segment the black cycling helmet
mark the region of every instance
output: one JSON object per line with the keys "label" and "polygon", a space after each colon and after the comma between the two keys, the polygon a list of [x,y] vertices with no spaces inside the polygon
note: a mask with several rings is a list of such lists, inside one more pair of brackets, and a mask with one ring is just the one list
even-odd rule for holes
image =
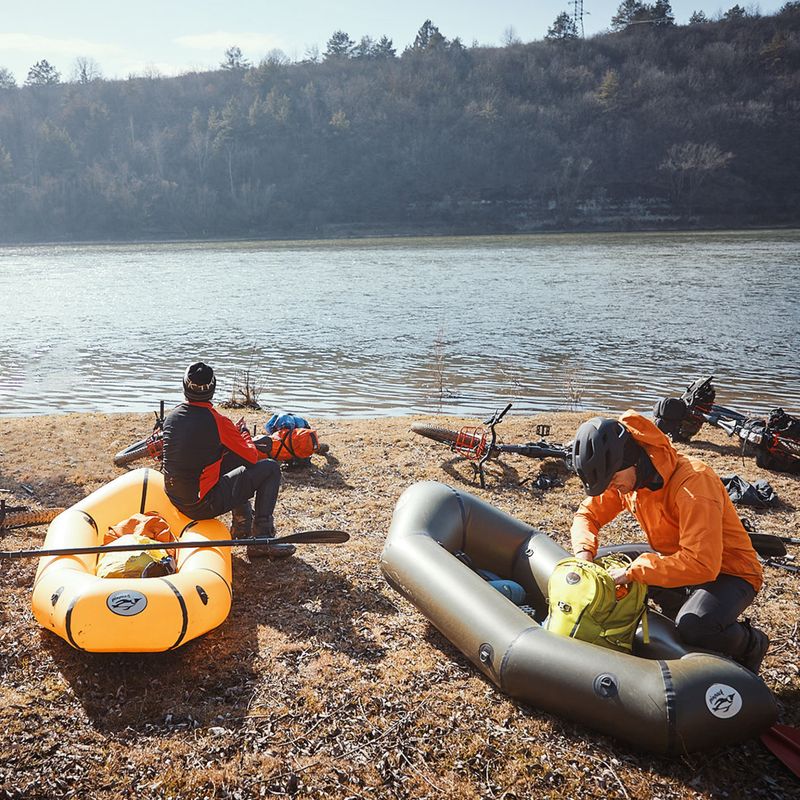
{"label": "black cycling helmet", "polygon": [[632,438],[629,432],[619,421],[609,418],[595,417],[582,424],[578,429],[572,448],[573,463],[575,470],[582,481],[587,495],[592,496],[600,495],[607,489],[614,474],[624,467],[626,446]]}
{"label": "black cycling helmet", "polygon": [[216,379],[213,369],[209,366],[202,362],[196,362],[187,367],[183,379],[183,386],[184,394],[189,401],[210,401],[214,393],[216,386]]}

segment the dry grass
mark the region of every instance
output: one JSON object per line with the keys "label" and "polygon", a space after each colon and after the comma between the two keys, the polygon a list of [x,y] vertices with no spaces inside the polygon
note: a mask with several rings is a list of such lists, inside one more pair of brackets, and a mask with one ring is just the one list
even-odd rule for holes
{"label": "dry grass", "polygon": [[[508,457],[489,466],[486,491],[472,483],[471,465],[452,457],[442,446],[411,436],[409,418],[366,421],[323,420],[318,429],[333,450],[307,470],[285,471],[277,517],[281,532],[318,527],[344,528],[353,535],[346,546],[304,546],[289,563],[249,563],[242,551],[234,551],[234,608],[224,626],[170,654],[101,656],[79,653],[35,624],[29,605],[35,561],[0,561],[0,798],[250,798],[286,794],[319,798],[377,797],[398,798],[797,798],[798,782],[756,740],[739,747],[672,760],[635,752],[611,739],[511,701],[486,680],[404,600],[390,590],[378,571],[378,560],[397,496],[414,481],[434,478],[467,489],[566,542],[571,515],[581,498],[578,482],[556,464]],[[0,420],[0,486],[12,490],[8,501],[30,501],[20,484],[30,485],[43,505],[69,505],[121,472],[110,463],[113,453],[150,432],[148,415],[81,415]],[[774,639],[762,675],[778,698],[784,723],[800,725],[797,619],[798,575],[767,568],[767,583],[751,615]],[[767,477],[783,501],[777,509],[753,514],[761,531],[798,534],[800,479],[759,470],[750,458],[743,464],[731,439],[706,427],[686,450],[704,458],[722,474],[736,472],[749,480]],[[506,440],[531,440],[536,422],[550,422],[553,442],[567,440],[585,415],[563,413],[508,419],[500,429]],[[2,549],[37,546],[43,539],[44,527],[5,533]],[[529,486],[541,470],[559,473],[566,485],[545,492]],[[607,538],[619,541],[641,538],[632,522],[616,522]],[[462,423],[438,417],[437,424]]]}

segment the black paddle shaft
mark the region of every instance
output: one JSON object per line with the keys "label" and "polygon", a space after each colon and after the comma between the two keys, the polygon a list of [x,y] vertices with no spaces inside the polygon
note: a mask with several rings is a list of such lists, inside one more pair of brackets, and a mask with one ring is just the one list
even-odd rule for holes
{"label": "black paddle shaft", "polygon": [[239,546],[299,543],[334,544],[349,541],[349,534],[343,531],[329,530],[318,530],[314,531],[301,531],[281,537],[253,537],[240,539],[179,541],[163,543],[159,542],[125,545],[109,545],[89,547],[59,548],[10,551],[0,551],[0,559],[4,558],[17,559],[50,556],[98,554],[112,552],[133,552],[149,550],[163,550],[212,547],[232,547]]}

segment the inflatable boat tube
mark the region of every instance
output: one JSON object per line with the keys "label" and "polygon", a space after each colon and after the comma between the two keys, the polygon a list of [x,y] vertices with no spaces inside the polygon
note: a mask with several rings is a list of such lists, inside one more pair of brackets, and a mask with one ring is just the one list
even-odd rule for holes
{"label": "inflatable boat tube", "polygon": [[[678,639],[672,622],[656,612],[649,613],[650,643],[636,642],[633,656],[548,632],[539,623],[546,616],[547,581],[556,563],[570,554],[545,534],[470,495],[434,481],[411,485],[398,501],[381,559],[381,569],[388,583],[418,608],[430,622],[503,692],[530,705],[583,724],[648,751],[675,755],[737,743],[758,735],[776,721],[776,702],[763,680],[731,660],[708,652],[689,652]],[[531,613],[519,608],[453,554],[464,552],[475,566],[523,585]]]}
{"label": "inflatable boat tube", "polygon": [[[172,650],[220,625],[228,615],[232,601],[230,547],[177,549],[177,574],[147,578],[101,578],[95,575],[98,555],[40,557],[33,590],[32,607],[37,621],[45,628],[59,635],[76,649],[94,652],[154,652]],[[162,515],[180,541],[201,541],[229,539],[229,532],[225,525],[216,519],[193,521],[173,507],[164,491],[162,473],[151,469],[138,469],[119,477],[60,514],[49,525],[44,548],[89,547],[100,546],[109,527],[136,513],[155,511]]]}

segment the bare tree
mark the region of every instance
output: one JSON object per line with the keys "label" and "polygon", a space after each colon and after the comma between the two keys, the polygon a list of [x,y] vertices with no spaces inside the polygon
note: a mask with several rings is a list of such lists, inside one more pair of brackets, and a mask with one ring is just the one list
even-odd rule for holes
{"label": "bare tree", "polygon": [[711,174],[725,169],[734,155],[729,152],[723,152],[715,142],[696,143],[686,142],[671,146],[659,168],[669,174],[672,199],[676,206],[685,208],[687,216],[691,216],[698,190]]}
{"label": "bare tree", "polygon": [[87,84],[95,80],[102,79],[102,73],[99,65],[93,58],[81,56],[75,59],[72,74],[72,79],[74,83]]}

